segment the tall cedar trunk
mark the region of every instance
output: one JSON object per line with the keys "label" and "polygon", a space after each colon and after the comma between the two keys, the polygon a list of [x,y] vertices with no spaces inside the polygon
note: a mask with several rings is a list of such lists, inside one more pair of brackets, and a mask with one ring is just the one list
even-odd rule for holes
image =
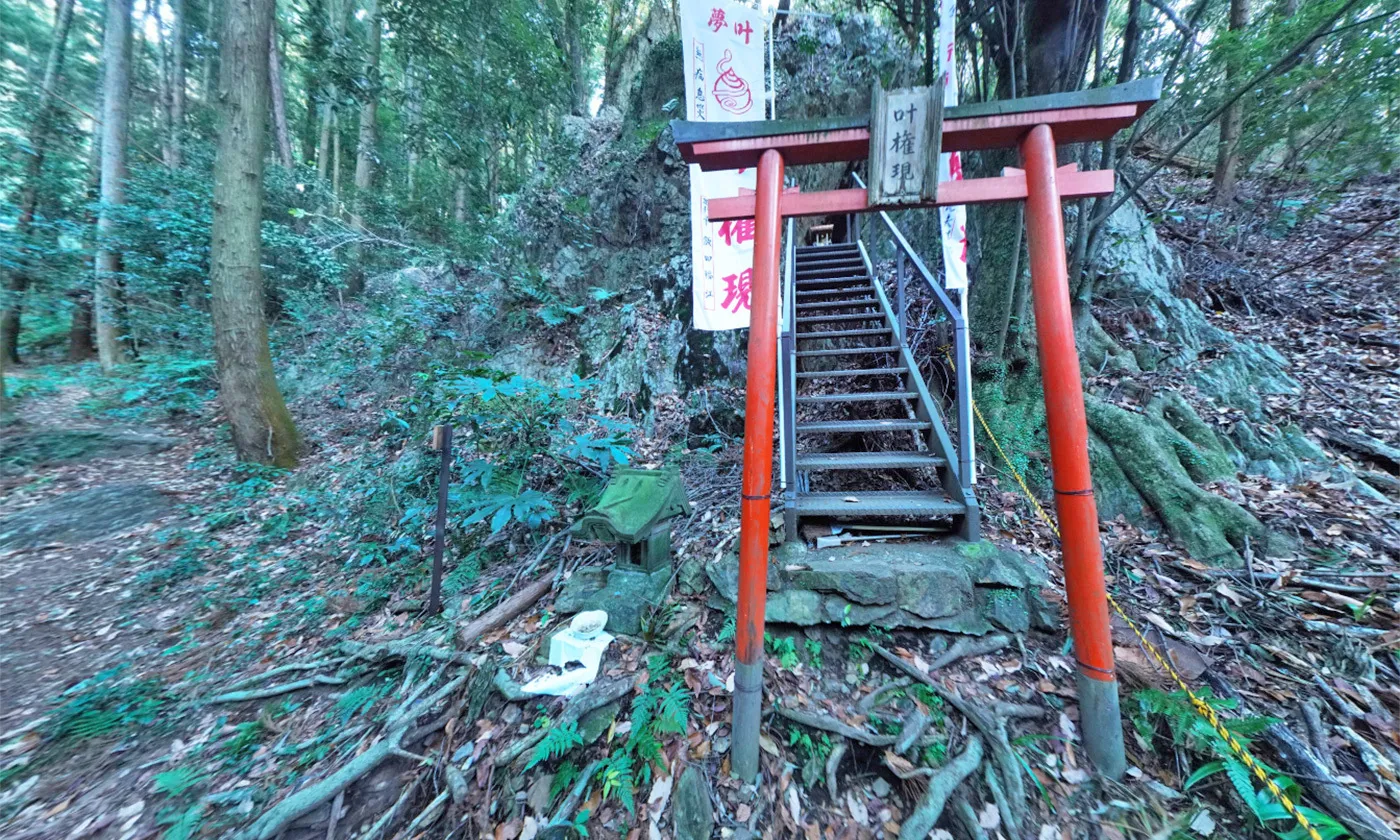
{"label": "tall cedar trunk", "polygon": [[[338,197],[340,159],[338,130],[339,98],[340,91],[335,83],[331,82],[326,86],[325,97],[322,107],[321,125],[318,143],[317,160],[318,176],[323,180],[330,178],[333,182],[332,193]],[[351,5],[350,0],[330,0],[326,6],[331,37],[330,52],[337,57],[341,50]]]}
{"label": "tall cedar trunk", "polygon": [[60,0],[35,112],[29,131],[29,146],[17,202],[18,210],[15,233],[20,249],[16,268],[8,278],[5,310],[0,317],[0,353],[13,363],[19,363],[18,342],[21,325],[22,298],[29,286],[31,273],[29,244],[40,193],[42,169],[48,144],[55,100],[55,90],[65,57],[66,43],[73,15],[74,0]]}
{"label": "tall cedar trunk", "polygon": [[455,182],[454,195],[454,208],[453,219],[458,224],[465,224],[467,220],[467,209],[468,187],[464,170],[454,167],[453,172]]}
{"label": "tall cedar trunk", "polygon": [[404,92],[406,116],[408,150],[406,168],[406,186],[407,196],[410,201],[416,199],[416,173],[420,158],[419,146],[422,123],[422,87],[417,77],[417,72],[411,57],[404,68]]}
{"label": "tall cedar trunk", "polygon": [[565,23],[565,51],[571,83],[571,111],[576,116],[588,116],[590,93],[587,83],[585,32],[583,17],[585,13],[584,4],[590,0],[567,0]]}
{"label": "tall cedar trunk", "polygon": [[275,21],[269,30],[268,53],[269,75],[271,88],[272,108],[279,163],[285,168],[290,170],[293,166],[293,157],[290,134],[286,111],[284,82]]}
{"label": "tall cedar trunk", "polygon": [[[1239,143],[1243,121],[1243,107],[1241,99],[1228,107],[1221,116],[1220,131],[1215,170],[1212,184],[1216,201],[1231,202],[1236,190],[1240,158]],[[1249,25],[1249,11],[1248,0],[1231,0],[1229,26],[1230,32],[1240,32]],[[1227,62],[1225,90],[1233,90],[1239,87],[1241,71],[1238,61]]]}
{"label": "tall cedar trunk", "polygon": [[219,129],[215,163],[211,249],[211,304],[221,404],[229,421],[238,458],[289,467],[297,463],[298,435],[274,377],[265,315],[261,255],[262,188],[270,82],[267,49],[275,0],[225,0],[225,20],[221,41],[222,51],[218,97]]}
{"label": "tall cedar trunk", "polygon": [[69,294],[73,302],[68,341],[67,360],[74,362],[90,360],[97,352],[93,344],[93,309],[91,292],[85,290],[78,290]]}
{"label": "tall cedar trunk", "polygon": [[[353,230],[364,230],[364,215],[374,178],[377,137],[377,122],[379,91],[379,68],[382,30],[378,0],[369,0],[366,7],[367,42],[364,75],[368,89],[365,93],[360,112],[354,181],[355,193],[350,224]],[[365,274],[359,248],[356,248],[352,260],[352,266],[348,276],[347,289],[351,294],[357,294],[364,289]]]}
{"label": "tall cedar trunk", "polygon": [[126,147],[129,98],[132,0],[106,0],[106,20],[102,54],[104,70],[102,119],[102,150],[100,172],[100,207],[96,226],[97,242],[95,265],[94,304],[99,361],[103,369],[108,371],[126,361],[127,355],[121,341],[121,286],[122,256],[113,242],[117,225],[112,208],[124,204],[124,180],[126,176]]}
{"label": "tall cedar trunk", "polygon": [[172,14],[168,64],[168,80],[166,102],[166,133],[163,156],[167,166],[173,170],[183,165],[182,137],[186,102],[186,61],[185,0],[169,0]]}

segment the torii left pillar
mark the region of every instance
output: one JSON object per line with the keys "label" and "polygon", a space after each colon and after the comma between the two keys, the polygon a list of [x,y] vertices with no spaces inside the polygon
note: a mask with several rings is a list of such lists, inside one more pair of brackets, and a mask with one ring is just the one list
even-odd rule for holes
{"label": "torii left pillar", "polygon": [[742,780],[751,782],[757,777],[763,687],[764,631],[769,538],[778,310],[782,186],[785,162],[780,152],[768,148],[758,160],[755,202],[754,262],[750,288],[751,318],[748,343],[744,457],[743,461],[736,639],[736,658],[731,769]]}

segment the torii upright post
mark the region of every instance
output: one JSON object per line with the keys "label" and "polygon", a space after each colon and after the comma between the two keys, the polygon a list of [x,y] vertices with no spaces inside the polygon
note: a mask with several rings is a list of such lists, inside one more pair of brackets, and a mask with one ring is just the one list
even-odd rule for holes
{"label": "torii upright post", "polygon": [[[955,107],[946,110],[941,134],[944,152],[1020,148],[1024,170],[1007,170],[1002,176],[939,183],[935,200],[921,202],[922,207],[1025,200],[1033,293],[1057,511],[1061,527],[1068,606],[1078,668],[1081,730],[1089,758],[1102,776],[1117,777],[1126,769],[1095,502],[1092,493],[1082,384],[1074,341],[1065,252],[1062,199],[1109,195],[1114,191],[1113,171],[1079,172],[1075,166],[1056,168],[1055,143],[1098,142],[1131,124],[1160,96],[1161,78],[1151,78],[1109,88]],[[755,218],[755,262],[752,276],[740,549],[732,770],[743,781],[754,781],[758,770],[773,435],[780,230],[782,216],[834,216],[884,210],[869,203],[866,188],[781,195],[784,166],[852,161],[867,157],[871,141],[868,118],[827,120],[706,123],[672,122],[673,136],[685,160],[710,171],[758,166],[757,194],[708,201],[710,221]]]}

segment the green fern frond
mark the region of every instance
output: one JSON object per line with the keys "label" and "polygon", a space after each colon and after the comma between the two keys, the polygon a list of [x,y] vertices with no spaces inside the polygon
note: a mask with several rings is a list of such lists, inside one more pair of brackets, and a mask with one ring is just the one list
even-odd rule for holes
{"label": "green fern frond", "polygon": [[655,723],[656,734],[673,734],[684,735],[687,729],[688,717],[691,696],[684,684],[675,683],[659,695],[658,714]]}
{"label": "green fern frond", "polygon": [[347,723],[353,717],[369,708],[383,696],[387,687],[383,684],[372,684],[357,687],[343,693],[337,700],[333,708],[341,724]]}
{"label": "green fern frond", "polygon": [[526,766],[527,770],[544,761],[560,758],[574,748],[583,744],[582,735],[578,732],[576,723],[572,722],[551,729],[535,748],[531,758]]}
{"label": "green fern frond", "polygon": [[154,788],[156,792],[163,793],[170,797],[178,797],[202,781],[205,777],[189,766],[182,766],[156,774],[154,778]]}

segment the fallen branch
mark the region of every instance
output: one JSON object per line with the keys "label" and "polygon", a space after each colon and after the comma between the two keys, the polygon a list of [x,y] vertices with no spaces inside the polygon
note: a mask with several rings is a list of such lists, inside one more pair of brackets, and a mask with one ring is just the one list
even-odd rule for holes
{"label": "fallen branch", "polygon": [[1370,743],[1349,726],[1339,725],[1334,729],[1350,742],[1360,756],[1364,765],[1377,777],[1383,790],[1395,803],[1400,803],[1400,784],[1395,781],[1396,767]]}
{"label": "fallen branch", "polygon": [[602,762],[596,759],[586,766],[568,795],[555,812],[551,820],[551,825],[569,822],[582,800],[589,784]]}
{"label": "fallen branch", "polygon": [[553,588],[553,577],[547,577],[531,584],[494,607],[486,613],[470,622],[459,630],[459,637],[468,648],[476,645],[485,634],[497,629],[526,610]]}
{"label": "fallen branch", "polygon": [[777,706],[776,711],[779,716],[796,723],[840,735],[848,739],[874,747],[887,747],[896,743],[897,736],[877,735],[844,723],[828,715]]}
{"label": "fallen branch", "polygon": [[941,815],[951,794],[981,764],[983,753],[981,739],[973,734],[964,751],[945,765],[929,782],[928,788],[919,805],[900,827],[899,840],[923,840],[928,837]]}
{"label": "fallen branch", "polygon": [[831,802],[839,802],[838,795],[839,787],[837,783],[837,773],[840,764],[849,749],[849,743],[843,740],[836,743],[833,747],[825,765],[825,778],[828,792]]}
{"label": "fallen branch", "polygon": [[290,693],[319,685],[340,685],[346,682],[346,678],[330,675],[318,675],[308,678],[261,689],[240,691],[231,691],[212,698],[205,702],[210,705],[215,704],[232,703],[263,699]]}

